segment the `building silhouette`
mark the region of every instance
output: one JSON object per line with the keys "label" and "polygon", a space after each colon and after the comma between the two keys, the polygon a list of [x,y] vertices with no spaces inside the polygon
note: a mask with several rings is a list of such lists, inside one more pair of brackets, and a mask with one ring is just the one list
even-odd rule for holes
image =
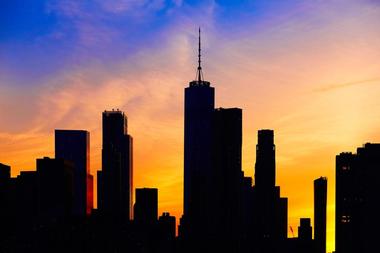
{"label": "building silhouette", "polygon": [[212,196],[211,201],[213,201],[212,208],[213,217],[214,224],[212,224],[213,232],[213,236],[220,238],[226,238],[236,242],[241,233],[241,226],[243,222],[242,218],[242,186],[243,174],[241,165],[242,153],[242,110],[238,108],[219,108],[214,110],[213,117],[213,153],[212,180],[207,184],[212,185]]}
{"label": "building silhouette", "polygon": [[90,136],[88,131],[80,130],[55,130],[55,157],[64,159],[72,162],[74,166],[74,170],[73,174],[74,178],[74,204],[73,209],[74,215],[79,216],[89,215],[93,208],[92,204],[92,195],[93,183],[92,176],[90,173]]}
{"label": "building silhouette", "polygon": [[[44,203],[47,205],[42,204],[43,198],[41,197],[46,196],[42,191],[45,190],[39,182],[41,175],[33,171],[22,171],[17,177],[11,179],[12,183],[10,195],[12,200],[10,206],[12,211],[10,217],[14,217],[12,226],[15,230],[11,232],[16,234],[16,230],[20,230],[33,228],[40,224],[45,223],[54,222],[58,220],[71,215],[70,204],[65,209],[65,202],[57,189],[62,181],[56,183],[57,188],[49,190],[51,194],[57,194],[57,197],[52,200]],[[55,211],[50,210],[50,216],[45,216],[47,210],[46,206],[55,204],[56,208]],[[58,206],[59,201],[62,205]]]}
{"label": "building silhouette", "polygon": [[326,253],[326,238],[327,206],[327,177],[320,177],[314,181],[314,242],[315,240],[316,253]]}
{"label": "building silhouette", "polygon": [[199,38],[198,65],[196,78],[185,90],[185,125],[184,158],[184,214],[180,220],[179,235],[189,252],[202,250],[206,251],[241,252],[256,250],[260,252],[274,252],[282,247],[278,245],[284,245],[287,238],[287,198],[280,198],[280,187],[275,185],[275,150],[273,130],[260,130],[258,134],[258,140],[255,170],[255,185],[252,187],[252,179],[244,177],[241,166],[242,130],[242,110],[238,108],[222,108],[214,109],[215,91],[208,81],[204,81],[201,64],[200,51],[200,35]]}
{"label": "building silhouette", "polygon": [[301,240],[307,241],[311,241],[312,239],[312,231],[311,222],[310,218],[300,218],[300,225],[298,228],[298,238]]}
{"label": "building silhouette", "polygon": [[287,198],[280,197],[280,187],[275,185],[275,155],[274,132],[273,130],[264,129],[258,131],[258,143],[256,147],[255,184],[253,187],[253,215],[254,215],[252,228],[254,231],[253,233],[259,249],[264,252],[269,250],[276,251],[276,247],[287,239],[287,223],[288,205]]}
{"label": "building silhouette", "polygon": [[104,186],[103,171],[99,170],[101,171],[97,171],[97,209],[99,212],[103,212],[104,210]]}
{"label": "building silhouette", "polygon": [[367,252],[371,252],[378,247],[377,238],[379,234],[372,232],[380,226],[377,216],[380,212],[378,201],[379,194],[378,181],[380,177],[380,144],[375,144],[367,143],[362,147],[357,149],[357,154],[347,153],[342,153],[336,156],[336,227],[335,233],[336,253]]}
{"label": "building silhouette", "polygon": [[261,190],[261,189],[271,191],[275,186],[275,155],[274,134],[274,130],[258,130],[258,143],[256,147],[256,152],[255,177],[255,185],[256,189]]}
{"label": "building silhouette", "polygon": [[175,239],[176,235],[176,220],[175,216],[171,216],[169,212],[163,212],[161,216],[160,216],[158,220],[160,228],[160,234],[163,235],[166,240],[170,240],[172,241]]}
{"label": "building silhouette", "polygon": [[169,253],[172,252],[179,252],[176,246],[176,219],[173,215],[172,217],[169,212],[165,212],[159,217],[158,222],[158,232],[157,234],[159,239],[158,247],[154,250],[157,252]]}
{"label": "building silhouette", "polygon": [[10,176],[10,166],[0,163],[0,182],[2,187],[5,181],[9,180]]}
{"label": "building silhouette", "polygon": [[136,201],[134,207],[134,221],[139,222],[137,223],[153,224],[157,222],[158,216],[158,189],[154,188],[138,188],[140,189],[136,189]]}
{"label": "building silhouette", "polygon": [[133,184],[133,148],[132,137],[128,134],[127,127],[127,118],[125,114],[117,109],[112,111],[104,111],[102,115],[103,127],[102,169],[99,176],[100,181],[98,190],[102,199],[100,199],[100,211],[105,215],[117,221],[128,222],[132,216]]}
{"label": "building silhouette", "polygon": [[74,191],[73,184],[73,163],[62,159],[54,159],[46,157],[41,159],[37,159],[36,163],[37,167],[37,171],[23,171],[15,178],[10,177],[10,166],[0,166],[0,200],[2,203],[0,221],[2,238],[22,237],[26,234],[32,234],[41,229],[45,229],[62,222],[69,222],[73,216]]}
{"label": "building silhouette", "polygon": [[8,223],[11,212],[10,207],[10,188],[11,174],[11,170],[10,166],[0,163],[0,206],[1,204],[0,213],[0,238],[4,238],[9,230],[9,226],[10,224]]}
{"label": "building silhouette", "polygon": [[72,162],[62,159],[56,158],[56,159],[45,157],[41,159],[37,159],[37,176],[39,192],[38,208],[39,212],[39,218],[48,223],[69,218],[73,215],[74,199],[74,182],[73,178],[74,170],[74,166]]}
{"label": "building silhouette", "polygon": [[184,227],[180,230],[188,236],[192,236],[203,237],[203,235],[209,233],[208,228],[213,214],[209,205],[211,203],[212,187],[208,184],[212,178],[212,118],[215,100],[214,95],[214,88],[210,86],[210,82],[204,80],[201,66],[200,51],[200,36],[199,39],[199,59],[196,80],[190,82],[188,87],[185,88],[184,127],[184,213],[181,224]]}

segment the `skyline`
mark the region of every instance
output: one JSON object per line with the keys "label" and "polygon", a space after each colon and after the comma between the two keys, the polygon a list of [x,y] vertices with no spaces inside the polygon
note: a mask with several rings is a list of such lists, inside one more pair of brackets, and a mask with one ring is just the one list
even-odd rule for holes
{"label": "skyline", "polygon": [[[282,186],[282,195],[289,197],[289,225],[296,228],[300,217],[312,217],[313,204],[312,199],[313,180],[321,176],[328,176],[328,251],[333,250],[333,221],[335,156],[343,151],[354,151],[359,144],[367,142],[379,142],[379,103],[376,98],[379,88],[379,42],[380,37],[376,31],[380,15],[379,5],[372,1],[364,1],[360,4],[349,1],[334,1],[330,4],[314,3],[303,4],[299,1],[291,1],[278,5],[258,1],[252,8],[257,11],[240,19],[230,20],[243,12],[244,3],[234,8],[231,4],[208,2],[201,9],[181,1],[172,2],[175,8],[168,7],[148,9],[146,15],[154,18],[141,20],[132,14],[134,3],[138,12],[142,10],[138,2],[130,2],[132,7],[128,7],[128,1],[112,1],[120,7],[104,6],[92,15],[85,15],[86,6],[77,6],[73,1],[65,1],[60,5],[53,5],[46,16],[60,20],[61,24],[52,28],[65,31],[61,35],[44,26],[44,19],[32,24],[36,29],[18,36],[16,28],[11,34],[12,22],[1,34],[0,50],[5,55],[0,62],[0,118],[0,161],[12,166],[13,176],[23,169],[35,169],[35,158],[54,155],[54,128],[84,129],[91,132],[91,172],[94,176],[100,168],[101,123],[100,112],[114,108],[125,110],[130,120],[130,133],[135,137],[135,187],[159,187],[159,211],[167,210],[179,217],[182,212],[182,193],[173,198],[171,191],[182,192],[183,166],[183,89],[195,75],[196,66],[197,28],[201,25],[203,33],[203,67],[205,79],[211,81],[216,89],[216,105],[237,106],[243,108],[243,169],[248,176],[252,176],[255,158],[256,131],[265,127],[276,131],[278,185]],[[110,20],[105,20],[103,26],[97,27],[92,23],[100,14],[109,15],[114,20],[131,17],[136,27],[144,28],[156,20],[164,19],[169,23],[138,33],[134,41],[127,45],[122,43],[134,36],[122,36],[125,27],[120,22],[107,34]],[[69,36],[70,25],[77,26],[77,34]],[[43,37],[35,31],[41,26],[47,28]],[[159,39],[157,45],[149,44],[155,35]],[[203,19],[189,20],[193,14]],[[299,183],[302,179],[303,191],[299,191]],[[48,54],[44,55],[41,51],[45,46]],[[228,14],[226,19],[220,20],[223,14]],[[233,22],[241,22],[239,26],[233,26]],[[101,38],[104,33],[112,37]],[[168,142],[162,149],[162,141]]]}

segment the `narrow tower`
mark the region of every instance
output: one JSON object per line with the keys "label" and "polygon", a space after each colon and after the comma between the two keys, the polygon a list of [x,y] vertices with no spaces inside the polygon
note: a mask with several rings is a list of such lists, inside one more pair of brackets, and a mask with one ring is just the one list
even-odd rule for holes
{"label": "narrow tower", "polygon": [[314,181],[314,237],[316,248],[316,253],[326,253],[326,225],[327,191],[327,177],[320,177]]}
{"label": "narrow tower", "polygon": [[214,108],[214,88],[210,86],[210,82],[204,81],[201,64],[201,43],[200,30],[199,28],[198,51],[198,65],[196,79],[190,82],[188,87],[185,88],[185,103],[184,108],[185,112],[184,123],[184,215],[183,220],[186,231],[196,231],[201,230],[207,220],[208,215],[208,198],[207,193],[209,193],[207,182],[211,176],[212,156],[212,115]]}
{"label": "narrow tower", "polygon": [[104,199],[100,199],[100,205],[103,209],[104,214],[118,222],[120,221],[124,222],[130,220],[132,216],[133,182],[133,148],[132,137],[128,134],[127,127],[127,118],[125,114],[118,110],[111,111],[103,111],[103,138],[102,161],[102,170],[99,177],[98,188],[100,191],[100,196]]}

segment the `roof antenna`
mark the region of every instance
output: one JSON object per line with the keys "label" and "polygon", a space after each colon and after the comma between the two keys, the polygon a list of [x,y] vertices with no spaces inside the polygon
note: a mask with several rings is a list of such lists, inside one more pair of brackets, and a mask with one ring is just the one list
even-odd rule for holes
{"label": "roof antenna", "polygon": [[199,83],[201,83],[203,80],[203,75],[201,65],[201,31],[199,26],[199,36],[198,53],[198,63],[197,74],[197,78],[196,78]]}

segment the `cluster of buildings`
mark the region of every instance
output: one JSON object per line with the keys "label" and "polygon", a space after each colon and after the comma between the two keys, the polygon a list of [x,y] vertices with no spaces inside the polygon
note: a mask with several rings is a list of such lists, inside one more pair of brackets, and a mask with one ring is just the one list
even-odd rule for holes
{"label": "cluster of buildings", "polygon": [[[140,188],[133,191],[133,138],[128,134],[127,116],[119,110],[104,111],[102,115],[102,170],[97,172],[97,209],[93,209],[93,176],[89,173],[90,137],[89,132],[80,130],[55,130],[55,158],[37,158],[36,171],[24,171],[12,179],[9,166],[0,163],[0,252],[182,252],[275,253],[279,252],[326,253],[327,178],[321,177],[314,181],[314,234],[310,218],[300,218],[297,237],[288,237],[288,199],[280,195],[280,187],[276,185],[276,149],[273,130],[258,130],[254,179],[244,176],[242,168],[242,110],[238,108],[215,108],[215,89],[203,78],[199,46],[199,62],[196,79],[185,89],[184,156],[184,206],[177,233],[176,218],[165,212],[158,218],[158,188]],[[376,248],[377,233],[369,232],[377,228],[380,210],[377,201],[379,194],[377,183],[380,172],[380,144],[367,144],[355,153],[342,153],[336,157],[336,253],[371,252]]]}
{"label": "cluster of buildings", "polygon": [[98,209],[93,209],[93,177],[90,172],[90,137],[89,132],[81,130],[55,130],[55,158],[44,157],[36,160],[36,171],[22,171],[17,177],[11,178],[11,167],[0,163],[0,252],[23,252],[28,251],[48,252],[62,250],[73,252],[112,252],[122,250],[131,250],[135,252],[144,252],[152,248],[161,250],[156,252],[167,252],[174,247],[176,232],[176,219],[166,211],[158,218],[158,189],[152,188],[143,188],[135,189],[136,194],[135,202],[133,206],[133,167],[132,138],[127,132],[127,116],[119,110],[103,111],[102,171],[98,171]]}
{"label": "cluster of buildings", "polygon": [[242,168],[242,108],[215,108],[215,90],[208,81],[203,80],[199,47],[199,63],[195,80],[189,83],[189,87],[185,88],[184,147],[184,213],[180,220],[179,231],[179,238],[185,252],[255,252],[305,252],[326,253],[326,223],[327,179],[322,177],[315,181],[315,241],[312,237],[311,218],[300,218],[299,238],[288,238],[288,199],[280,196],[280,187],[276,185],[276,165],[274,135],[273,130],[259,130],[256,151],[256,161],[254,175],[254,185],[251,177],[245,177]]}

